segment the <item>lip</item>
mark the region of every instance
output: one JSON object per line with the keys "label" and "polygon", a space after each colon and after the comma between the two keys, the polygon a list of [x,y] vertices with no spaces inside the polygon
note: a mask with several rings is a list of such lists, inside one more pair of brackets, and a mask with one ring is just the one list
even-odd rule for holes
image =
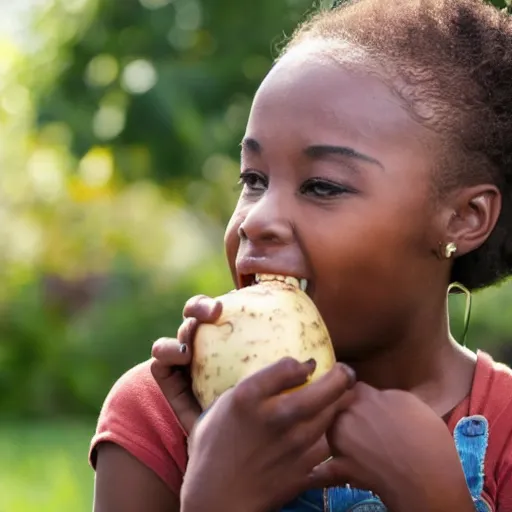
{"label": "lip", "polygon": [[267,258],[248,257],[244,257],[236,260],[236,284],[238,289],[245,287],[244,276],[259,274],[270,274],[294,277],[298,279],[306,279],[310,284],[310,279],[307,273],[301,269],[291,267],[290,265]]}

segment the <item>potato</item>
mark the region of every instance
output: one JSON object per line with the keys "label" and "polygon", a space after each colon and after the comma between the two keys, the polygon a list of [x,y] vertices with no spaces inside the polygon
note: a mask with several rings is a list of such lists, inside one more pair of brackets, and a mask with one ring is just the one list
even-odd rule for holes
{"label": "potato", "polygon": [[314,358],[318,364],[310,379],[310,383],[330,370],[335,362],[335,355],[327,328],[312,300],[300,289],[298,280],[276,276],[274,281],[266,277],[257,284],[234,291],[217,298],[224,304],[222,314],[215,324],[201,324],[195,336],[193,359],[191,367],[192,389],[200,405],[205,409],[224,392],[255,372],[287,356],[293,357],[301,362]]}

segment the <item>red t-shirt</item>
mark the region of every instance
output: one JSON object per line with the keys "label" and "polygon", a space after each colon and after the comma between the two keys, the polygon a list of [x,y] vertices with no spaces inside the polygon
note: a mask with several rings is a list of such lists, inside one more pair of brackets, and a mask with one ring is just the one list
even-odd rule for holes
{"label": "red t-shirt", "polygon": [[[102,442],[108,441],[118,444],[155,472],[175,494],[179,495],[187,460],[186,435],[165,398],[153,378],[150,369],[150,361],[146,361],[130,370],[119,379],[108,394],[99,417],[96,433],[92,440],[90,450],[90,464],[95,468],[97,447]],[[485,463],[484,499],[498,512],[512,512],[512,370],[504,365],[494,362],[490,356],[479,350],[471,394],[455,408],[448,421],[448,426],[452,434],[457,423],[462,417],[477,414],[485,416],[489,424],[489,442]]]}

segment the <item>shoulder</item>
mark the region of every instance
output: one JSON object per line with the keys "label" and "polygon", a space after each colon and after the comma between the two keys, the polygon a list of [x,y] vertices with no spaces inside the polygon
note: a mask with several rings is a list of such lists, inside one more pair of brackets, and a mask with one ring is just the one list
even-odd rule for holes
{"label": "shoulder", "polygon": [[151,360],[148,360],[130,369],[115,382],[108,394],[102,408],[102,413],[113,410],[118,413],[120,408],[125,412],[129,412],[133,408],[137,410],[137,413],[142,410],[152,417],[160,417],[166,412],[171,412],[170,408],[151,372]]}
{"label": "shoulder", "polygon": [[471,394],[470,399],[470,414],[485,414],[490,423],[509,418],[511,429],[512,427],[512,370],[507,366],[494,360],[488,353],[478,351],[477,362]]}
{"label": "shoulder", "polygon": [[174,492],[178,493],[185,469],[187,456],[186,437],[172,410],[153,377],[150,369],[151,359],[127,371],[112,387],[105,400],[98,419],[96,431],[91,443],[89,457],[91,465],[95,468],[98,447],[101,443],[108,442],[118,444],[155,472]]}

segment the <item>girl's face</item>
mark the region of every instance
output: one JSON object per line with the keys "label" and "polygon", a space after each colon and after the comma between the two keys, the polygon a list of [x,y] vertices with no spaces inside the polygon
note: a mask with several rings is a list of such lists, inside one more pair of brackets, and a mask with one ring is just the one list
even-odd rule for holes
{"label": "girl's face", "polygon": [[248,284],[255,272],[290,275],[308,279],[308,292],[319,309],[331,334],[338,356],[350,361],[368,357],[370,353],[410,335],[432,320],[425,308],[428,297],[444,298],[450,266],[436,256],[440,240],[439,218],[443,213],[433,207],[431,169],[434,157],[426,141],[433,136],[414,121],[399,100],[376,74],[366,73],[363,65],[343,66],[304,44],[290,52],[273,68],[256,94],[242,147],[241,168],[244,186],[225,236],[226,251],[232,274],[238,287]]}

